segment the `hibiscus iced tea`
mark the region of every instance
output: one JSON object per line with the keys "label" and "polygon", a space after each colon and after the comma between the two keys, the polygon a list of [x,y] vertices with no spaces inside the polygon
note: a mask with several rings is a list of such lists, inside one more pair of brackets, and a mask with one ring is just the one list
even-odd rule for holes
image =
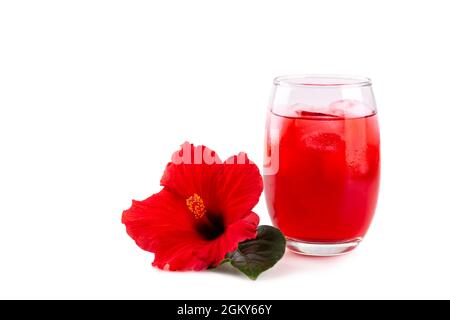
{"label": "hibiscus iced tea", "polygon": [[379,131],[376,111],[358,101],[350,100],[341,100],[326,106],[290,106],[288,115],[280,115],[270,109],[267,120],[265,154],[266,162],[277,161],[275,171],[264,174],[265,192],[269,213],[274,224],[282,230],[288,240],[288,246],[296,252],[315,255],[331,255],[343,253],[352,250],[366,234],[374,214],[377,200],[380,173],[379,150]]}

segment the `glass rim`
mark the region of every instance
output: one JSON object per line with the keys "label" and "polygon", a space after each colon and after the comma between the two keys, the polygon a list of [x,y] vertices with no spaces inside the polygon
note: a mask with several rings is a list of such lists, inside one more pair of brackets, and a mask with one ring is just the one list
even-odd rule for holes
{"label": "glass rim", "polygon": [[352,87],[358,87],[371,86],[372,82],[370,78],[366,77],[358,76],[347,75],[325,74],[293,74],[291,75],[286,75],[278,76],[274,78],[273,83],[276,86],[304,87],[329,88]]}

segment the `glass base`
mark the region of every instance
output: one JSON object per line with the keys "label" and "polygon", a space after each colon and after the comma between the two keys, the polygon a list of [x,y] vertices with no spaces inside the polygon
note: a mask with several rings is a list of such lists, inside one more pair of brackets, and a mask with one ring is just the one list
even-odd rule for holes
{"label": "glass base", "polygon": [[358,246],[362,239],[360,238],[344,242],[331,243],[309,242],[305,242],[297,239],[287,238],[287,248],[291,251],[298,254],[312,256],[322,256],[322,257],[343,255],[353,250]]}

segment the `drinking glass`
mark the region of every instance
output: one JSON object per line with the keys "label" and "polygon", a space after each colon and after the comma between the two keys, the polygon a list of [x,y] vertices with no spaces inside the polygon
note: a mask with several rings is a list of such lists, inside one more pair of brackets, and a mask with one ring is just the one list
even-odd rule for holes
{"label": "drinking glass", "polygon": [[374,214],[378,195],[380,173],[379,132],[376,107],[370,79],[366,78],[328,75],[294,75],[274,78],[266,125],[264,161],[264,174],[265,194],[269,213],[273,222],[287,237],[287,246],[291,251],[305,255],[328,256],[343,254],[356,248],[367,232]]}

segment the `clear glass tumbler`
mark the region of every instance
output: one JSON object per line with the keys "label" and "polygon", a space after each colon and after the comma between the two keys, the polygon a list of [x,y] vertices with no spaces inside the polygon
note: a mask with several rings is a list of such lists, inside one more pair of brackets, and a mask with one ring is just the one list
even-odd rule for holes
{"label": "clear glass tumbler", "polygon": [[342,254],[351,251],[360,243],[368,229],[374,214],[378,195],[380,171],[380,146],[377,113],[370,79],[365,78],[328,75],[301,75],[275,77],[266,124],[264,173],[265,193],[269,213],[273,222],[286,236],[289,249],[297,253],[318,256],[329,256]]}

